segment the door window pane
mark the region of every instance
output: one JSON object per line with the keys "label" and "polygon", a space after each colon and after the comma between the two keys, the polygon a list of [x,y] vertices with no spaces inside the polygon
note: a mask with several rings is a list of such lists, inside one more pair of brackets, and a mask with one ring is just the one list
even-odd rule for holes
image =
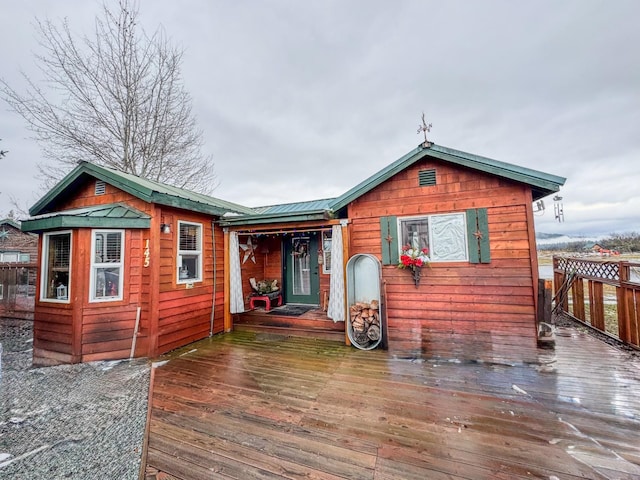
{"label": "door window pane", "polygon": [[310,264],[310,241],[309,237],[297,237],[292,239],[292,260],[293,270],[292,274],[293,286],[292,293],[295,295],[310,295],[311,291]]}

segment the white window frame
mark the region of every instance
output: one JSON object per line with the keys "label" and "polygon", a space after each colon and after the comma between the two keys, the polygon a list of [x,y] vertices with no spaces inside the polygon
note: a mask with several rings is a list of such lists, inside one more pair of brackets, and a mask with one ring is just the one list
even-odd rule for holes
{"label": "white window frame", "polygon": [[[442,263],[465,262],[469,262],[468,242],[466,226],[466,212],[450,212],[448,213],[415,216],[399,217],[397,219],[398,237],[399,235],[398,244],[399,254],[402,254],[402,249],[406,244],[403,234],[402,223],[414,220],[427,220],[429,224],[428,232],[429,250],[428,258],[430,263]],[[454,216],[462,216],[462,227],[461,231],[463,235],[462,241],[463,253],[463,258],[450,259],[446,258],[439,258],[433,253],[437,251],[437,238],[434,238],[434,230],[432,227],[432,219],[437,217]]]}
{"label": "white window frame", "polygon": [[[42,249],[41,270],[40,301],[56,303],[70,303],[71,291],[73,248],[73,235],[71,230],[66,230],[64,231],[59,231],[44,233],[43,236]],[[68,285],[66,285],[66,299],[52,298],[46,298],[47,286],[47,280],[49,276],[48,268],[49,252],[49,239],[53,236],[64,235],[69,234],[69,258]]]}
{"label": "white window frame", "polygon": [[[201,282],[203,279],[203,256],[202,252],[203,246],[203,224],[195,222],[178,220],[177,241],[176,277],[176,284],[191,284],[197,282]],[[197,240],[196,238],[197,248],[194,250],[180,250],[180,233],[182,225],[196,226],[198,230]],[[198,273],[196,277],[186,278],[181,278],[182,255],[197,256],[197,267]]]}
{"label": "white window frame", "polygon": [[[89,302],[91,303],[117,301],[121,301],[123,297],[124,278],[125,234],[125,230],[103,229],[93,229],[91,236],[91,260],[90,271]],[[117,261],[105,262],[101,262],[96,259],[96,236],[99,234],[120,234],[120,259]],[[118,281],[118,295],[97,297],[95,291],[98,280],[98,273],[100,269],[108,269],[119,268]],[[102,248],[107,249],[106,244]]]}

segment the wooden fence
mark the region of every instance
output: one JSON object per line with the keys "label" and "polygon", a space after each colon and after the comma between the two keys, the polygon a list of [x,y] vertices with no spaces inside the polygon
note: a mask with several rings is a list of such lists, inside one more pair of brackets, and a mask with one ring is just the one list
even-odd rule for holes
{"label": "wooden fence", "polygon": [[0,263],[0,317],[29,319],[33,319],[35,300],[37,264],[13,263]]}
{"label": "wooden fence", "polygon": [[640,263],[628,261],[603,261],[553,256],[555,311],[560,310],[600,331],[617,338],[624,343],[638,347],[640,346]]}

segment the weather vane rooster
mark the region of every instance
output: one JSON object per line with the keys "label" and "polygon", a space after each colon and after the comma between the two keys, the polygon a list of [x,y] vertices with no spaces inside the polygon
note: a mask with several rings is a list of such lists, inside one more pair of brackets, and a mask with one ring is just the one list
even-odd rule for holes
{"label": "weather vane rooster", "polygon": [[427,132],[430,132],[432,126],[431,122],[427,125],[424,112],[422,114],[422,125],[419,125],[418,128],[417,132],[419,135],[422,131],[424,134],[424,140],[423,147],[428,148],[433,144],[427,140]]}

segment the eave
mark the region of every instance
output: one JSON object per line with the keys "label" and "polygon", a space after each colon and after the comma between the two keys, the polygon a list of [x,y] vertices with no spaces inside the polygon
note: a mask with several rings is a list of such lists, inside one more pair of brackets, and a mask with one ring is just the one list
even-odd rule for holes
{"label": "eave", "polygon": [[103,181],[148,203],[153,203],[216,216],[221,216],[230,212],[242,214],[251,214],[256,213],[251,208],[205,195],[152,181],[130,174],[113,170],[86,162],[82,162],[34,205],[29,210],[31,217],[56,211],[57,199],[66,197],[66,193],[72,190],[89,176]]}
{"label": "eave", "polygon": [[363,195],[420,160],[429,157],[445,161],[450,163],[526,184],[531,187],[534,201],[558,191],[560,186],[564,184],[565,178],[487,158],[433,144],[428,147],[420,146],[405,155],[351,189],[331,203],[330,208],[334,211],[338,211]]}
{"label": "eave", "polygon": [[69,228],[107,228],[144,229],[150,227],[151,220],[150,216],[131,207],[123,204],[109,204],[69,210],[42,215],[22,222],[21,229],[25,232],[39,232]]}
{"label": "eave", "polygon": [[220,225],[224,227],[237,227],[268,224],[316,221],[328,220],[333,218],[332,212],[325,210],[317,210],[315,211],[282,213],[270,214],[244,215],[236,217],[225,217],[220,220]]}

